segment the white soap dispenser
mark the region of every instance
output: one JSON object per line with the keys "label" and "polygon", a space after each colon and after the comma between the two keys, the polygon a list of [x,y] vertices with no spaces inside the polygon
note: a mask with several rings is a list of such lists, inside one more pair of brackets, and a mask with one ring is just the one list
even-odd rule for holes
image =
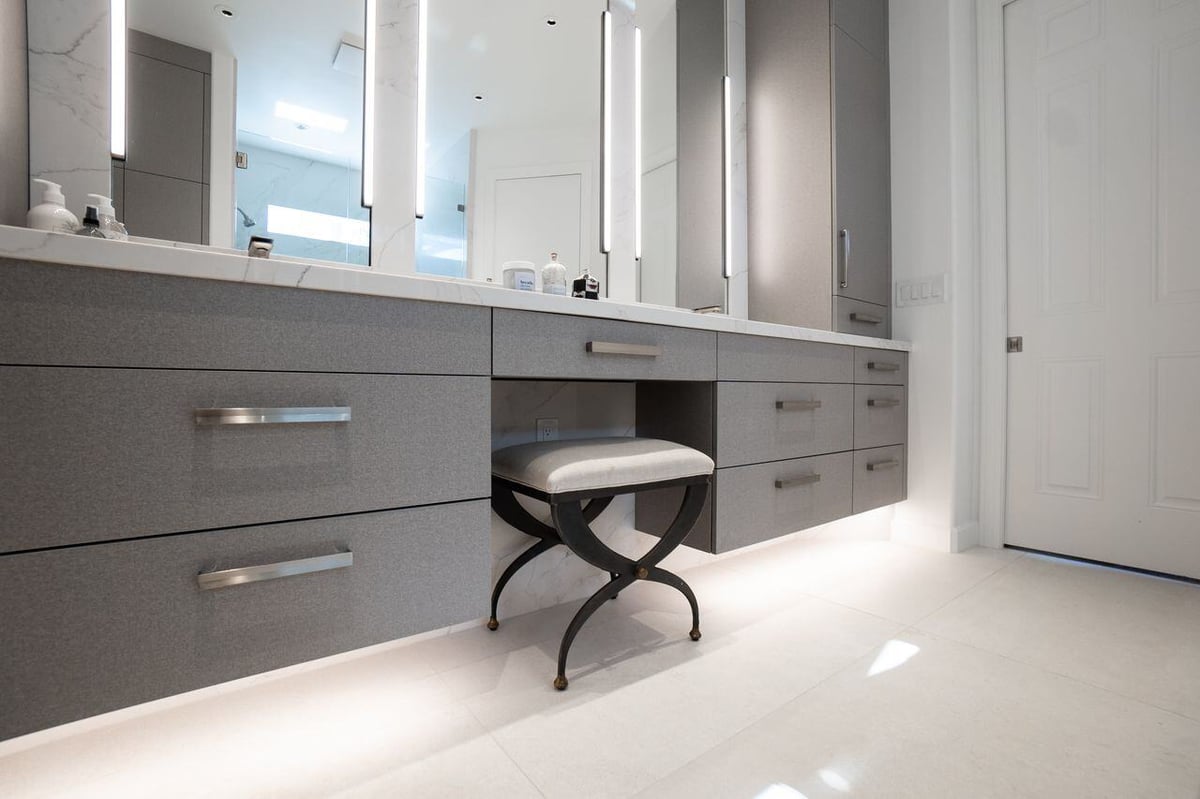
{"label": "white soap dispenser", "polygon": [[97,194],[87,194],[91,204],[96,206],[98,210],[101,234],[102,232],[105,238],[122,241],[128,241],[128,233],[124,225],[117,220],[114,207],[110,198]]}
{"label": "white soap dispenser", "polygon": [[61,233],[75,233],[80,224],[79,219],[65,207],[65,198],[61,190],[61,185],[45,179],[34,179],[33,182],[43,187],[42,202],[30,209],[27,215],[27,224],[30,228]]}
{"label": "white soap dispenser", "polygon": [[543,293],[563,296],[567,296],[570,292],[567,281],[566,267],[558,261],[558,252],[550,252],[550,261],[542,269]]}

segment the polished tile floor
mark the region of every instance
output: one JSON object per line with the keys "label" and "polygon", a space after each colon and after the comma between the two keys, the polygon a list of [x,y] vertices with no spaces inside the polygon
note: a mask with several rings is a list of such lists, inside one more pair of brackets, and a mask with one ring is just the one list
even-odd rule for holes
{"label": "polished tile floor", "polygon": [[637,585],[596,615],[572,650],[569,692],[552,690],[558,636],[575,604],[504,621],[497,634],[478,627],[345,656],[0,744],[0,796],[164,796],[565,797],[725,797],[755,799],[838,797],[1200,797],[1200,587],[1007,551],[978,550],[951,556],[880,542],[841,543],[797,538],[686,571],[702,603],[704,638],[691,643],[686,602],[667,588]]}

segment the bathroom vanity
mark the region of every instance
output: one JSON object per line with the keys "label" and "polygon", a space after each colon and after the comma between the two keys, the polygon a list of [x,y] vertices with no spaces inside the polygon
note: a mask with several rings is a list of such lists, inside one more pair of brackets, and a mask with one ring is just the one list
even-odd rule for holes
{"label": "bathroom vanity", "polygon": [[[637,432],[690,444],[713,455],[719,467],[710,509],[691,544],[707,551],[726,551],[904,498],[906,344],[658,308],[537,295],[474,284],[128,244],[8,229],[0,273],[0,397],[4,407],[0,461],[0,603],[5,609],[5,646],[0,649],[0,738],[7,738],[106,711],[485,616],[491,577],[489,491],[492,381],[522,379],[629,381],[637,386]],[[639,530],[660,533],[667,523],[653,499],[636,511]]]}

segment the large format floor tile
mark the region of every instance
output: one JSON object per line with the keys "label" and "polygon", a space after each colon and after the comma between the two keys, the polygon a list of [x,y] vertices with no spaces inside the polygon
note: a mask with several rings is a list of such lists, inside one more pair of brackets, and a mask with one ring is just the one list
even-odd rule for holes
{"label": "large format floor tile", "polygon": [[1195,799],[1200,791],[1200,724],[1094,687],[964,645],[913,632],[903,634],[784,707],[646,789],[643,797],[733,797],[787,799],[850,796],[879,797],[1140,797]]}
{"label": "large format floor tile", "polygon": [[1200,586],[1045,557],[1028,556],[918,624],[921,629],[1027,662],[1200,720]]}

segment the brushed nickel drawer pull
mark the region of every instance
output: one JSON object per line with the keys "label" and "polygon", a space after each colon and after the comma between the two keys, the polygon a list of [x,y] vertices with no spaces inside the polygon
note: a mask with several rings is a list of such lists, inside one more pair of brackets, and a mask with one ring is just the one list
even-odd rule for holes
{"label": "brushed nickel drawer pull", "polygon": [[872,361],[867,363],[867,369],[872,371],[891,372],[896,372],[900,371],[901,367],[900,363],[884,362],[878,362]]}
{"label": "brushed nickel drawer pull", "polygon": [[901,405],[901,400],[889,398],[869,398],[866,404],[870,407],[877,407],[886,408],[895,407]]}
{"label": "brushed nickel drawer pull", "polygon": [[199,426],[289,424],[346,423],[351,420],[351,407],[290,407],[268,408],[198,408],[194,410],[195,424]]}
{"label": "brushed nickel drawer pull", "polygon": [[822,476],[818,473],[811,473],[813,474],[801,475],[795,477],[775,480],[774,485],[776,489],[783,489],[814,484],[820,482]]}
{"label": "brushed nickel drawer pull", "polygon": [[200,573],[196,579],[200,590],[212,590],[242,584],[270,580],[299,575],[351,567],[353,563],[353,552],[346,551],[327,555],[255,566]]}
{"label": "brushed nickel drawer pull", "polygon": [[889,459],[884,461],[868,462],[865,467],[869,471],[879,471],[896,468],[900,465],[900,461],[896,459]]}
{"label": "brushed nickel drawer pull", "polygon": [[775,402],[775,406],[778,411],[812,411],[822,408],[822,402],[818,400],[780,400]]}
{"label": "brushed nickel drawer pull", "polygon": [[852,312],[848,315],[851,321],[875,325],[882,324],[884,320],[882,317],[859,312]]}
{"label": "brushed nickel drawer pull", "polygon": [[661,347],[657,345],[631,344],[597,341],[587,341],[586,346],[586,352],[594,354],[621,355],[639,357],[655,358],[661,355]]}

